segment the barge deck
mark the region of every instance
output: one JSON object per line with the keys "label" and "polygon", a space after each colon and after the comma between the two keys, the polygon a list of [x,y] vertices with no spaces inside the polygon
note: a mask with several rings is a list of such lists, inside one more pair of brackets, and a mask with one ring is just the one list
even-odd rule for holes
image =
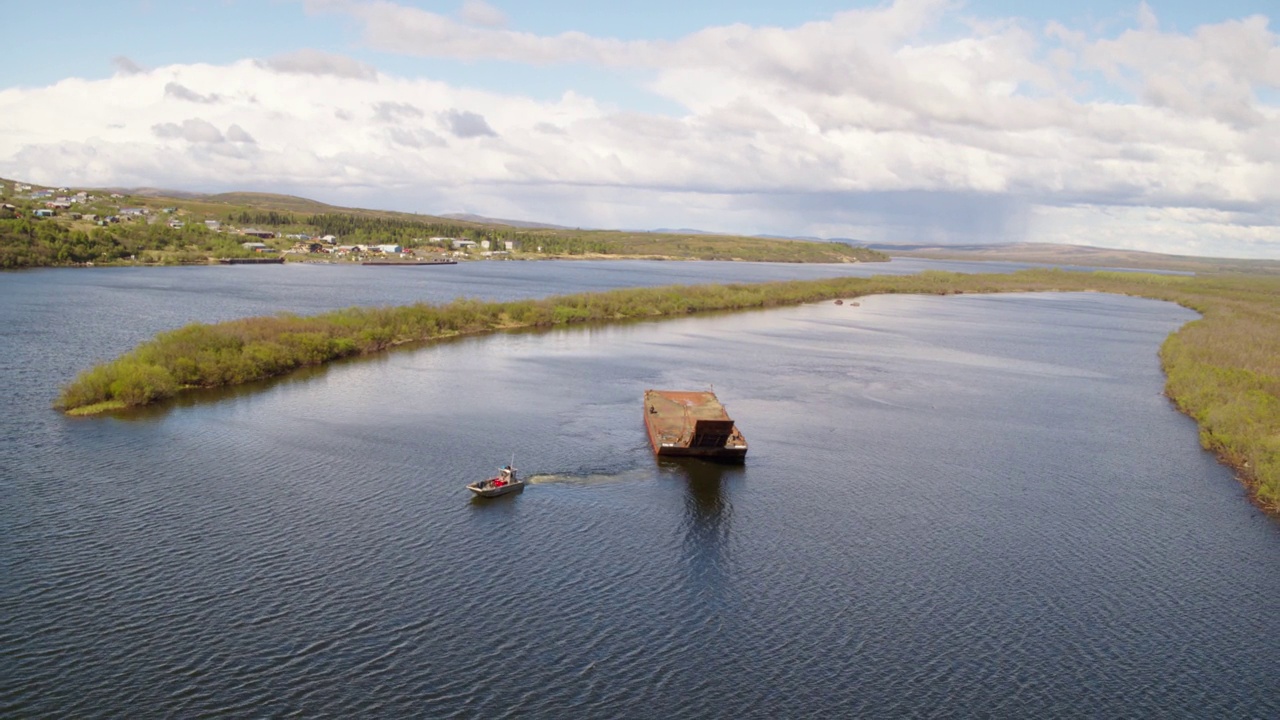
{"label": "barge deck", "polygon": [[644,417],[651,445],[657,456],[688,456],[724,462],[740,463],[745,461],[747,442],[714,393],[698,391],[667,391],[650,389],[644,393]]}

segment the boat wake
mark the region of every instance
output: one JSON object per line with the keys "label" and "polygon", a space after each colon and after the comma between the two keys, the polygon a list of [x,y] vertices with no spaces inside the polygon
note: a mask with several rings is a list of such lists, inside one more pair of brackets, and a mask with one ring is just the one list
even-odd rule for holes
{"label": "boat wake", "polygon": [[531,484],[551,484],[592,485],[625,481],[635,481],[653,478],[653,473],[651,469],[637,468],[615,473],[600,473],[596,472],[582,473],[568,473],[560,474],[548,473],[531,475],[525,481]]}

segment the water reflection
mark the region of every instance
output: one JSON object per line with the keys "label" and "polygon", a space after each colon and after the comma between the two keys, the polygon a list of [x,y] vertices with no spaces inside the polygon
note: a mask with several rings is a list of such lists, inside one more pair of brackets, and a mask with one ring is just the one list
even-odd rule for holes
{"label": "water reflection", "polygon": [[683,535],[683,559],[688,571],[688,588],[693,600],[721,604],[727,580],[730,555],[733,509],[728,490],[746,473],[743,465],[725,465],[694,459],[657,459],[659,475],[684,484],[686,491],[684,506]]}

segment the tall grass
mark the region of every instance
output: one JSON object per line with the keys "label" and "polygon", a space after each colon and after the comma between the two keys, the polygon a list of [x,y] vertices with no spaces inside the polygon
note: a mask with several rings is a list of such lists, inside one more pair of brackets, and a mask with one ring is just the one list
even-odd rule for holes
{"label": "tall grass", "polygon": [[680,316],[701,312],[763,308],[866,295],[892,293],[942,294],[1035,291],[1096,291],[1132,295],[1176,302],[1203,315],[1169,336],[1159,352],[1167,377],[1166,392],[1179,408],[1198,422],[1202,444],[1236,469],[1263,508],[1280,514],[1280,278],[1242,275],[1177,276],[1134,273],[1028,270],[1009,274],[966,275],[932,271],[915,275],[746,284],[627,289],[513,302],[482,302],[465,298],[441,305],[418,304],[400,307],[352,308],[307,317],[285,314],[214,324],[195,324],[161,334],[115,360],[87,370],[64,387],[54,406],[79,415],[147,404],[171,397],[184,389],[242,384],[348,356],[375,353],[395,345],[498,330]]}

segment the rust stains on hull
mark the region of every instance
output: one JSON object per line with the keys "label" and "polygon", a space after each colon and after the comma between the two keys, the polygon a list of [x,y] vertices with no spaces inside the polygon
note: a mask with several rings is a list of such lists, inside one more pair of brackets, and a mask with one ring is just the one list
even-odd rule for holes
{"label": "rust stains on hull", "polygon": [[698,391],[668,391],[651,389],[645,392],[644,405],[645,424],[654,453],[660,456],[689,456],[725,462],[744,462],[747,449],[747,442],[714,393]]}

